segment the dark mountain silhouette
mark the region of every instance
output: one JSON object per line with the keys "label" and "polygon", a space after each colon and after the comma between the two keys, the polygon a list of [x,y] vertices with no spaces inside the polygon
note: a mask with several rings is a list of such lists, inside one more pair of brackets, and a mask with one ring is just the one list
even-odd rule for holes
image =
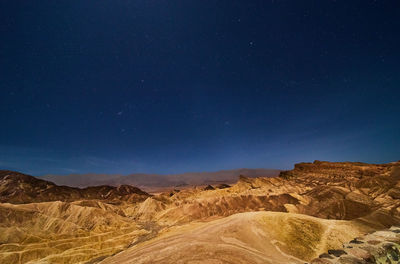
{"label": "dark mountain silhouette", "polygon": [[142,200],[148,197],[149,195],[138,188],[128,185],[121,185],[117,187],[104,185],[103,186],[87,187],[82,189],[74,187],[64,186],[58,186],[52,182],[36,178],[32,176],[17,172],[5,170],[0,170],[0,202],[17,203],[43,202],[46,201],[55,201],[59,200],[64,201],[68,201],[88,199],[127,200]]}
{"label": "dark mountain silhouette", "polygon": [[105,185],[118,186],[124,184],[137,186],[143,189],[148,190],[159,188],[172,187],[180,187],[215,184],[225,183],[235,183],[240,175],[244,175],[251,178],[256,177],[273,177],[279,175],[280,170],[270,169],[237,169],[235,170],[223,170],[215,172],[191,172],[180,174],[165,175],[153,174],[146,174],[140,173],[127,175],[109,174],[72,174],[63,176],[57,175],[47,175],[40,177],[40,178],[54,182],[60,185],[65,185],[77,187],[83,187],[101,185]]}

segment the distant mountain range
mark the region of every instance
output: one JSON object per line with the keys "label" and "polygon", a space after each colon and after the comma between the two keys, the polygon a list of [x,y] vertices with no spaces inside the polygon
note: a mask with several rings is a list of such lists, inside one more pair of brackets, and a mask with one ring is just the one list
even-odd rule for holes
{"label": "distant mountain range", "polygon": [[160,188],[177,187],[193,186],[214,184],[223,183],[235,183],[240,175],[252,178],[255,177],[271,177],[278,176],[281,170],[271,169],[251,169],[241,168],[243,169],[227,170],[223,170],[215,172],[191,172],[180,174],[163,175],[157,174],[148,174],[140,173],[127,175],[109,174],[81,174],[59,175],[46,175],[39,178],[41,178],[55,183],[59,185],[64,185],[78,187],[83,187],[101,185],[109,185],[113,186],[126,185],[133,185],[147,191],[155,190]]}
{"label": "distant mountain range", "polygon": [[118,202],[123,201],[135,202],[144,200],[150,195],[138,188],[128,185],[121,185],[117,187],[113,186],[96,186],[83,188],[79,188],[67,186],[58,186],[52,182],[41,179],[25,174],[13,171],[5,170],[0,170],[0,204],[5,202],[18,204],[23,203],[45,202],[52,201],[65,201],[88,200],[101,200],[114,201]]}

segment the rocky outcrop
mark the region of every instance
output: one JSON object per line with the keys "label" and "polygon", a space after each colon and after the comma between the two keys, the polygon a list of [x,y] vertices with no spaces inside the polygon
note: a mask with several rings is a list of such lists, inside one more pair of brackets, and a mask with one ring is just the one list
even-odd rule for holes
{"label": "rocky outcrop", "polygon": [[384,223],[388,217],[383,215],[399,215],[398,209],[400,204],[398,200],[400,187],[400,162],[396,162],[385,164],[369,164],[354,162],[330,162],[316,161],[312,163],[304,163],[296,164],[293,170],[282,172],[280,176],[281,182],[294,187],[292,192],[296,192],[309,202],[298,207],[298,212],[306,214],[329,219],[341,219],[346,220],[364,217],[369,217],[377,212],[383,213],[382,218]]}
{"label": "rocky outcrop", "polygon": [[360,237],[354,239],[343,245],[343,249],[328,250],[328,252],[321,254],[318,258],[311,261],[311,264],[367,264],[371,263],[384,264],[391,264],[400,263],[400,227],[394,227],[383,231],[379,231]]}
{"label": "rocky outcrop", "polygon": [[214,190],[216,189],[212,186],[210,185],[206,185],[208,186],[204,187],[204,190]]}

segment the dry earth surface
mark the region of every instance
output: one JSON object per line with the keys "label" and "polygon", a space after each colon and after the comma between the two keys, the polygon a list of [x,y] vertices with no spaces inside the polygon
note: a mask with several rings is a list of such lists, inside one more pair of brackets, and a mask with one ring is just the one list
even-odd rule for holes
{"label": "dry earth surface", "polygon": [[400,224],[400,162],[379,165],[359,163],[336,163],[316,161],[312,163],[298,163],[293,170],[281,173],[279,177],[268,177],[250,178],[243,176],[233,185],[213,184],[204,188],[196,187],[170,191],[152,195],[128,185],[118,187],[102,186],[81,189],[58,185],[16,172],[0,171],[0,263],[303,263],[308,262],[329,250],[340,248],[355,237]]}

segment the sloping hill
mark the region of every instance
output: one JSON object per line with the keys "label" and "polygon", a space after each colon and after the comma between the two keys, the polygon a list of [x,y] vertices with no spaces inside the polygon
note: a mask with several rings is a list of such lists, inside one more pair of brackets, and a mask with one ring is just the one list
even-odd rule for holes
{"label": "sloping hill", "polygon": [[10,171],[0,171],[0,263],[40,263],[78,263],[111,255],[125,248],[138,237],[145,235],[150,232],[124,214],[123,206],[130,206],[143,201],[150,195],[133,186],[123,185],[118,187],[106,186],[89,187],[82,189],[65,186],[58,186],[51,182],[46,181],[21,173]]}
{"label": "sloping hill", "polygon": [[114,254],[128,247],[136,239],[150,232],[133,221],[124,214],[120,207],[93,200],[88,201],[68,202],[60,202],[62,201],[22,204],[0,203],[0,263],[85,263],[90,260],[101,258]]}
{"label": "sloping hill", "polygon": [[303,263],[312,259],[331,248],[335,248],[347,241],[372,229],[356,222],[348,221],[326,220],[298,214],[270,212],[247,212],[233,215],[229,217],[206,223],[189,224],[166,233],[155,239],[139,244],[101,262],[102,264],[133,263],[137,264],[154,263],[238,263],[248,264],[255,263],[274,264]]}

